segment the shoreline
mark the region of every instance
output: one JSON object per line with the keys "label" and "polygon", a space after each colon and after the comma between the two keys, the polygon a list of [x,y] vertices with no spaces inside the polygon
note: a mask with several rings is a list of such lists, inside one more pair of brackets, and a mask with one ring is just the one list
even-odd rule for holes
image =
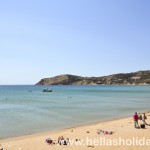
{"label": "shoreline", "polygon": [[[0,142],[4,142],[8,141],[12,140],[10,141],[21,139],[35,137],[44,135],[49,134],[57,134],[61,132],[63,132],[74,129],[85,127],[89,126],[98,125],[103,123],[107,123],[120,120],[125,119],[132,118],[133,114],[131,116],[127,115],[121,117],[120,115],[120,117],[116,117],[111,119],[106,119],[99,121],[95,121],[87,123],[85,123],[81,124],[66,128],[62,129],[54,130],[50,131],[46,131],[37,133],[29,134],[18,136],[8,138],[10,137],[7,138],[1,139],[0,138]],[[144,110],[146,111],[142,111],[137,114],[147,113],[150,113],[150,110]]]}
{"label": "shoreline", "polygon": [[[106,150],[116,150],[116,146],[114,145],[100,145],[101,143],[98,145],[86,143],[87,144],[83,143],[83,145],[76,145],[76,143],[71,144],[71,142],[67,145],[60,145],[58,144],[50,145],[44,142],[48,138],[50,138],[55,141],[59,138],[57,137],[63,136],[66,140],[68,137],[70,141],[75,141],[76,139],[80,141],[87,142],[87,139],[94,140],[100,140],[100,138],[111,140],[115,140],[119,138],[123,140],[132,140],[133,138],[138,139],[143,139],[149,140],[149,145],[141,145],[143,146],[135,145],[130,145],[130,147],[127,145],[118,145],[121,150],[131,149],[142,150],[149,150],[150,142],[150,135],[149,137],[150,130],[150,111],[146,111],[147,119],[148,120],[146,120],[149,125],[144,129],[138,129],[134,128],[134,124],[133,117],[130,116],[116,119],[114,120],[102,122],[87,124],[83,126],[77,126],[51,132],[46,132],[30,135],[21,136],[7,139],[0,140],[0,149],[2,148],[12,150],[62,150],[62,148],[65,148],[65,150],[70,150],[70,149],[74,150],[78,149],[81,150],[85,150],[93,148],[95,150],[103,149]],[[112,131],[112,135],[106,135],[102,133],[98,134],[97,131],[99,130]],[[138,124],[142,123],[140,120]],[[139,114],[146,112],[144,111]]]}
{"label": "shoreline", "polygon": [[[126,116],[118,117],[110,119],[107,119],[99,121],[95,121],[87,123],[85,123],[74,126],[62,129],[54,130],[50,131],[46,131],[37,133],[33,133],[19,136],[9,137],[11,138],[7,137],[9,138],[0,139],[0,142],[3,141],[16,140],[21,138],[22,140],[22,138],[31,137],[39,136],[47,134],[53,134],[69,130],[77,128],[89,126],[96,125],[103,123],[105,123],[119,120],[124,119],[126,119],[132,116],[127,115]],[[147,113],[150,111],[145,111],[143,112],[139,112],[142,113]]]}

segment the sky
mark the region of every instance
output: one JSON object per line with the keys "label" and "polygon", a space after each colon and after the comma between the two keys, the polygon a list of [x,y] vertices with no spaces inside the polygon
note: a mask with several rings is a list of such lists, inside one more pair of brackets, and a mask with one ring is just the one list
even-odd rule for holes
{"label": "sky", "polygon": [[148,0],[68,0],[27,0],[23,1],[17,0],[0,0],[0,85],[9,84],[35,84],[42,78],[63,74],[69,74],[85,76],[99,76],[108,75],[116,73],[124,73],[142,70],[150,70],[150,1]]}

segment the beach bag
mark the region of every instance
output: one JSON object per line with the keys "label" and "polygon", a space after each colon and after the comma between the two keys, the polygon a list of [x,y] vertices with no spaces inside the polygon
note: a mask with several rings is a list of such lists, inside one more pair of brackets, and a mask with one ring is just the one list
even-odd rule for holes
{"label": "beach bag", "polygon": [[141,128],[144,129],[145,128],[145,124],[141,124]]}

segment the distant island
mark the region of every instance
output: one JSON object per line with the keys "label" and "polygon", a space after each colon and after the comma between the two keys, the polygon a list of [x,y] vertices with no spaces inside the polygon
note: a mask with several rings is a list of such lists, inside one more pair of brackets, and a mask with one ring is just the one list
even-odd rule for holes
{"label": "distant island", "polygon": [[54,77],[48,78],[44,78],[39,81],[36,85],[150,85],[150,70],[146,70],[148,71],[141,71],[129,73],[123,73],[115,74],[107,76],[97,77],[85,77],[73,75],[68,74],[60,75]]}

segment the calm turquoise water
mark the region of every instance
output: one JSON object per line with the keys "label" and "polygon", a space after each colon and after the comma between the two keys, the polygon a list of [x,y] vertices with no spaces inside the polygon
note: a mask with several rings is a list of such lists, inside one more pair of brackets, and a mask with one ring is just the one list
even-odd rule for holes
{"label": "calm turquoise water", "polygon": [[[136,110],[137,112],[150,109],[150,86],[0,86],[0,139],[11,137],[36,133],[56,130],[83,124],[100,121],[111,119],[128,115],[132,115]],[[43,93],[42,90],[44,88],[52,88],[54,92],[48,93]],[[32,90],[32,92],[28,91]]]}

